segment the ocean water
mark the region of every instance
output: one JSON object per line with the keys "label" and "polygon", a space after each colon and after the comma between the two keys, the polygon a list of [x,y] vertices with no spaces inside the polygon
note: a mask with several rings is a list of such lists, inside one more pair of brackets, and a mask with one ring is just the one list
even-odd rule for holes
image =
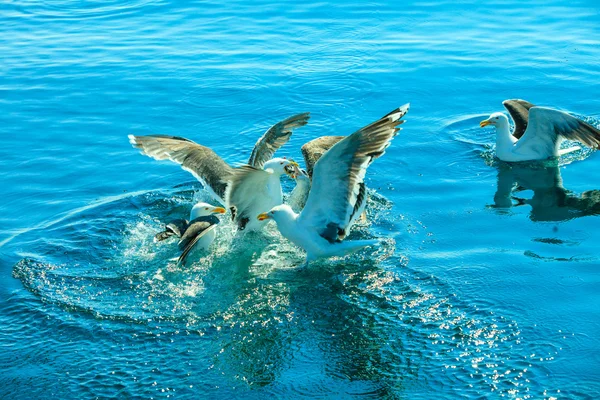
{"label": "ocean water", "polygon": [[[588,399],[600,398],[600,172],[600,154],[587,149],[551,162],[511,165],[493,160],[494,131],[479,128],[478,121],[501,109],[503,99],[518,98],[568,111],[600,127],[600,9],[596,1],[508,1],[310,2],[54,1],[4,1],[0,5],[0,282],[0,399],[50,398],[318,398],[453,399],[457,398]],[[369,168],[366,181],[369,188],[368,223],[357,226],[352,238],[384,237],[383,246],[343,259],[324,260],[299,271],[304,256],[270,227],[264,234],[233,236],[230,223],[224,221],[211,254],[195,253],[187,268],[175,266],[176,243],[153,243],[152,238],[167,219],[185,216],[195,201],[209,199],[199,183],[177,165],[144,157],[129,145],[126,134],[172,134],[186,137],[211,147],[231,164],[245,162],[257,138],[273,123],[296,113],[311,111],[310,123],[296,132],[279,154],[301,160],[300,145],[320,135],[347,135],[408,101],[412,104],[403,129],[386,153]]]}

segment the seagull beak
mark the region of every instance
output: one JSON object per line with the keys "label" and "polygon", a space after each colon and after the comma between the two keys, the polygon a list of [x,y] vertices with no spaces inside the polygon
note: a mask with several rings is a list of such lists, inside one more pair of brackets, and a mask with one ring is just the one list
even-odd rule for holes
{"label": "seagull beak", "polygon": [[484,120],[480,122],[480,127],[482,128],[491,124],[491,121],[487,120]]}
{"label": "seagull beak", "polygon": [[265,219],[270,219],[270,217],[267,212],[263,213],[262,213],[258,215],[257,219],[260,221],[267,220]]}
{"label": "seagull beak", "polygon": [[226,212],[226,210],[222,207],[217,207],[212,210],[213,215],[214,214],[218,213],[221,214],[225,214]]}

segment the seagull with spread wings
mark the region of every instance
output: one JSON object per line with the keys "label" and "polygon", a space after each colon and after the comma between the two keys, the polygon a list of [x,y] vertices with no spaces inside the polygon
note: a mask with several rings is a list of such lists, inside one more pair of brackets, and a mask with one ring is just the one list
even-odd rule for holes
{"label": "seagull with spread wings", "polygon": [[549,108],[536,106],[524,100],[516,99],[503,101],[503,104],[513,119],[515,128],[511,135],[509,119],[505,114],[500,112],[494,113],[486,120],[481,121],[480,126],[484,127],[490,125],[496,127],[496,155],[500,160],[510,162],[541,160],[562,155],[580,148],[572,147],[565,149],[560,149],[561,142],[566,139],[579,142],[588,147],[595,148],[600,147],[600,130],[587,123],[576,118],[565,112]]}
{"label": "seagull with spread wings", "polygon": [[[288,141],[294,129],[306,125],[310,117],[308,113],[302,113],[288,118],[272,126],[256,143],[246,166],[234,169],[211,149],[185,138],[165,135],[129,136],[130,143],[144,154],[157,160],[170,160],[181,165],[183,169],[190,172],[199,180],[212,196],[231,211],[233,220],[239,229],[258,230],[265,224],[255,218],[261,212],[283,202],[280,177],[285,174],[293,178],[297,165],[294,161],[283,158],[272,158],[275,152]],[[264,175],[264,179],[258,180],[248,179],[244,172],[250,170],[260,170]]]}
{"label": "seagull with spread wings", "polygon": [[259,215],[258,220],[273,219],[282,235],[306,251],[306,266],[311,261],[319,258],[346,255],[364,247],[377,244],[379,240],[363,240],[343,241],[348,234],[351,226],[351,222],[363,203],[360,192],[364,193],[364,179],[367,168],[375,159],[383,155],[392,140],[401,128],[397,127],[405,121],[401,119],[407,112],[410,106],[407,104],[394,110],[383,117],[335,143],[315,163],[312,175],[312,183],[306,204],[299,214],[295,213],[289,205],[279,205]]}

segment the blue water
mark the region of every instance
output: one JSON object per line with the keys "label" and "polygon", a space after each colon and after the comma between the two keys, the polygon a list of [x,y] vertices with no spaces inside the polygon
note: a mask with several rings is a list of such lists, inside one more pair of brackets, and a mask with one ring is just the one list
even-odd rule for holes
{"label": "blue water", "polygon": [[[600,10],[594,1],[421,2],[387,3],[260,2],[62,1],[10,1],[0,4],[0,226],[0,398],[330,398],[540,398],[590,399],[600,397],[600,276],[599,269],[600,153],[585,150],[555,162],[512,166],[493,161],[493,130],[479,128],[478,121],[501,109],[504,98],[523,98],[537,104],[560,108],[600,126]],[[151,239],[166,219],[185,216],[195,201],[209,198],[192,176],[171,163],[153,161],[131,148],[126,134],[171,134],[187,137],[210,147],[232,164],[246,160],[256,139],[268,126],[290,115],[310,110],[310,124],[298,130],[279,154],[301,159],[299,146],[318,135],[347,135],[407,101],[412,105],[402,132],[368,171],[369,224],[357,227],[354,237],[385,237],[385,243],[372,255],[368,250],[344,260],[320,261],[301,271],[302,254],[270,228],[263,235],[235,238],[225,222],[211,255],[198,254],[190,267],[175,266],[176,244],[154,244]]]}

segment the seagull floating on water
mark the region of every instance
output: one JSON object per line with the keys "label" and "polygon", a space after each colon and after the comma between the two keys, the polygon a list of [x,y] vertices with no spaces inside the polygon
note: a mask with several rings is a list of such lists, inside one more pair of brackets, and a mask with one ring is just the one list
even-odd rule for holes
{"label": "seagull floating on water", "polygon": [[178,259],[177,264],[184,264],[187,257],[193,248],[208,249],[216,237],[216,226],[220,222],[215,214],[223,214],[227,211],[222,207],[216,207],[207,203],[200,202],[193,207],[190,213],[190,220],[180,219],[172,221],[165,226],[165,231],[158,233],[155,237],[155,241],[161,241],[171,237],[176,236],[180,238],[178,245],[182,253]]}
{"label": "seagull floating on water", "polygon": [[549,108],[536,106],[524,100],[517,99],[504,101],[503,104],[510,114],[516,127],[511,135],[509,118],[502,112],[493,113],[488,119],[481,121],[480,127],[491,125],[496,127],[496,155],[500,160],[510,162],[541,160],[562,155],[579,149],[579,147],[572,147],[565,149],[560,149],[561,142],[566,139],[580,142],[589,147],[594,148],[600,147],[600,131],[591,125],[574,117],[567,113]]}
{"label": "seagull floating on water", "polygon": [[[162,135],[137,136],[129,135],[130,143],[144,154],[157,160],[168,159],[181,165],[183,169],[189,171],[199,180],[212,196],[231,211],[233,220],[239,229],[258,230],[265,224],[256,220],[256,215],[283,202],[280,177],[285,174],[293,178],[298,164],[285,158],[272,158],[275,152],[288,141],[294,129],[306,125],[310,117],[309,113],[302,113],[288,118],[272,126],[256,143],[246,167],[233,168],[220,157],[210,148],[181,137]],[[250,175],[246,173],[254,168],[264,173],[264,179],[257,180],[247,179]]]}
{"label": "seagull floating on water", "polygon": [[373,160],[383,155],[392,140],[400,129],[398,126],[406,121],[400,119],[410,110],[407,104],[389,113],[377,121],[340,140],[322,155],[314,166],[311,188],[306,204],[299,214],[295,213],[289,205],[279,205],[259,215],[258,220],[274,219],[282,235],[306,251],[305,267],[311,261],[319,258],[346,255],[367,246],[378,244],[379,240],[368,240],[342,241],[348,234],[353,219],[363,201],[360,195],[366,170]]}

